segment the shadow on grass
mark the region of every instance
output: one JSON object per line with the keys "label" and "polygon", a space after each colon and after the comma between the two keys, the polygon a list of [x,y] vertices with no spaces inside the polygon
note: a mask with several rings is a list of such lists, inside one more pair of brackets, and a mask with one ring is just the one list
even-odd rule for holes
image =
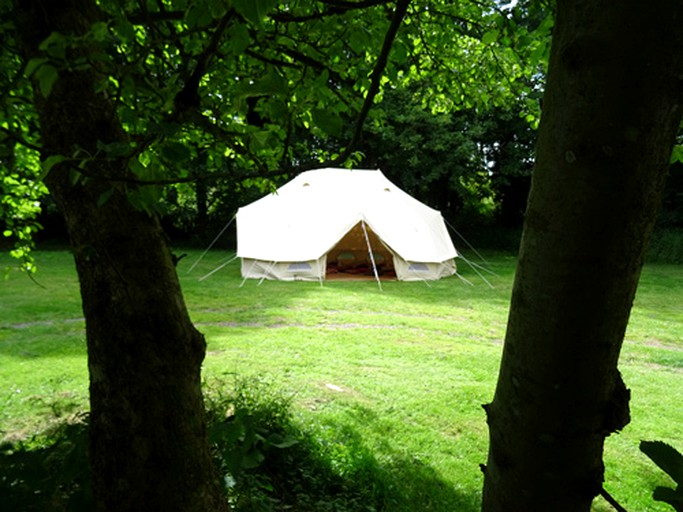
{"label": "shadow on grass", "polygon": [[83,414],[77,421],[63,424],[36,438],[26,441],[12,443],[8,442],[0,445],[0,510],[30,512],[62,512],[94,510],[87,459],[87,423]]}
{"label": "shadow on grass", "polygon": [[[223,477],[226,495],[235,512],[412,512],[416,510],[440,512],[475,512],[479,507],[479,496],[460,493],[440,477],[436,470],[416,457],[397,453],[384,454],[380,459],[367,447],[359,433],[347,425],[314,425],[302,427],[293,423],[288,401],[259,388],[259,384],[249,380],[243,389],[219,399],[209,399],[209,434],[214,450],[216,465]],[[87,417],[81,416],[78,422],[64,425],[28,443],[6,443],[0,447],[0,510],[11,510],[51,512],[63,511],[76,512],[94,509],[87,460]]]}
{"label": "shadow on grass", "polygon": [[[440,476],[434,468],[413,456],[384,447],[382,456],[377,456],[367,445],[359,432],[347,423],[332,422],[301,425],[293,420],[290,411],[290,398],[283,398],[257,378],[238,382],[233,397],[215,399],[210,411],[229,410],[229,415],[210,418],[210,427],[220,467],[229,484],[227,491],[236,511],[361,512],[412,512],[417,510],[443,512],[479,510],[479,497],[476,492],[469,495],[459,492]],[[237,438],[238,443],[223,443]]]}
{"label": "shadow on grass", "polygon": [[[454,511],[465,512],[478,510],[477,497],[459,494],[440,478],[433,468],[416,460],[395,456],[387,463],[381,464],[364,448],[361,439],[346,430],[344,447],[346,461],[327,459],[324,454],[314,452],[317,443],[310,438],[290,448],[267,453],[259,465],[240,474],[236,485],[228,491],[235,512],[255,511],[344,512]],[[87,468],[86,449],[87,428],[76,429],[72,427],[58,437],[53,444],[45,446],[0,446],[0,509],[30,512],[85,511],[93,510],[94,505]],[[342,467],[350,462],[357,466]]]}
{"label": "shadow on grass", "polygon": [[[348,426],[338,426],[328,433],[311,432],[302,444],[301,448],[309,459],[307,463],[314,467],[318,480],[323,475],[328,475],[321,480],[329,484],[319,489],[318,502],[309,508],[300,508],[294,503],[294,510],[319,511],[317,510],[409,512],[419,511],[452,512],[473,512],[480,509],[479,497],[475,494],[467,495],[459,492],[443,479],[434,468],[417,457],[398,453],[384,454],[380,460],[366,447],[361,436]],[[345,497],[336,507],[326,508],[321,506],[329,495]]]}

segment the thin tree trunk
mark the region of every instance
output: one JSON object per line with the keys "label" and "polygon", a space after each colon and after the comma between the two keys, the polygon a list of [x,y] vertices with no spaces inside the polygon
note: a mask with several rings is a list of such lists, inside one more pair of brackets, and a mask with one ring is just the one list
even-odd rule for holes
{"label": "thin tree trunk", "polygon": [[588,511],[603,482],[603,444],[606,437],[629,422],[629,394],[616,367],[650,232],[653,227],[673,142],[681,120],[683,5],[679,0],[658,1],[644,8],[641,2],[559,0],[533,180],[527,211],[501,367],[494,399],[486,408],[490,430],[490,446],[484,481],[483,504],[484,512]]}
{"label": "thin tree trunk", "polygon": [[[112,190],[112,184],[98,176],[124,176],[128,172],[125,160],[93,159],[80,171],[63,162],[52,169],[45,182],[65,217],[78,272],[85,318],[90,380],[91,428],[90,456],[95,496],[100,511],[228,511],[228,506],[213,467],[207,436],[199,370],[205,353],[205,340],[190,322],[165,237],[156,217],[134,208],[122,187],[115,188],[107,201],[98,205]],[[75,72],[60,68],[59,76],[46,99],[35,86],[44,158],[51,155],[98,155],[98,142],[108,144],[127,140],[111,103],[96,91],[93,69]],[[54,31],[69,35],[84,34],[99,15],[92,0],[38,0],[17,2],[17,29],[26,59],[37,55],[39,43]]]}

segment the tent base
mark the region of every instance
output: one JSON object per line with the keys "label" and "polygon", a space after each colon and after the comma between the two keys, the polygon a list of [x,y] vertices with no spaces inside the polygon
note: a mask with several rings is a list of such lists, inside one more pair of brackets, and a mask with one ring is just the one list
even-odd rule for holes
{"label": "tent base", "polygon": [[[322,281],[326,279],[351,280],[376,279],[373,269],[366,266],[356,266],[340,270],[338,266],[332,264],[328,265],[326,254],[316,260],[293,262],[270,262],[242,257],[241,272],[243,278],[295,281]],[[456,268],[454,260],[450,260],[440,263],[413,263],[394,257],[392,266],[388,269],[378,268],[379,280],[423,281],[440,279],[455,274]]]}
{"label": "tent base", "polygon": [[[372,274],[354,274],[335,272],[333,273],[327,273],[325,277],[325,281],[376,281],[376,277]],[[392,273],[392,274],[379,275],[380,281],[396,281],[397,279],[396,275]]]}

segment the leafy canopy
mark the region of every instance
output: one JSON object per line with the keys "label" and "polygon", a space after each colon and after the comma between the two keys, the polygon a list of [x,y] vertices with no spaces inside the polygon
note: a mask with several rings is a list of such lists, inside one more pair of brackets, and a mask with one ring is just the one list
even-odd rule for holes
{"label": "leafy canopy", "polygon": [[[416,81],[429,84],[422,101],[431,111],[490,108],[520,97],[529,98],[522,114],[533,120],[538,114],[532,86],[546,57],[552,17],[544,11],[532,11],[527,7],[502,8],[496,0],[452,2],[448,1],[328,0],[312,1],[242,0],[96,0],[101,19],[79,34],[52,33],[40,46],[40,52],[25,62],[15,44],[12,1],[0,2],[3,75],[0,79],[0,133],[3,188],[12,190],[3,203],[4,234],[16,237],[21,247],[28,247],[36,211],[31,208],[46,191],[39,181],[54,165],[70,165],[74,182],[95,178],[111,179],[111,188],[124,190],[136,206],[152,211],[162,198],[162,185],[204,179],[244,182],[326,165],[352,165],[363,125],[382,126],[383,119],[371,108],[387,89],[401,89]],[[97,93],[111,103],[126,133],[127,140],[100,140],[95,148],[74,147],[68,155],[42,155],[42,167],[36,156],[41,147],[35,101],[49,96],[61,73],[94,73]],[[130,172],[125,178],[85,175],[93,162],[124,159]],[[345,135],[341,145],[325,144],[327,139]],[[110,192],[99,198],[101,203],[107,202]]]}

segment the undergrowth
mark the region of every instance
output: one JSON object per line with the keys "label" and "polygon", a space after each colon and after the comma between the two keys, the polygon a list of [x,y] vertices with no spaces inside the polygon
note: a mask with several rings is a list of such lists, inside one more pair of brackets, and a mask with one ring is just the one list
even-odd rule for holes
{"label": "undergrowth", "polygon": [[[368,512],[384,510],[385,490],[383,471],[372,454],[359,443],[348,443],[320,431],[308,430],[297,425],[292,415],[291,400],[262,378],[238,378],[232,383],[215,381],[205,386],[209,437],[213,450],[215,463],[221,474],[227,498],[235,512],[273,512],[289,510],[304,512]],[[19,510],[27,512],[76,512],[94,510],[94,505],[87,459],[88,415],[83,413],[63,419],[58,425],[27,440],[0,444],[0,510]]]}
{"label": "undergrowth", "polygon": [[49,429],[33,436],[27,440],[0,443],[0,510],[30,512],[85,511],[94,509],[90,476],[88,471],[87,450],[88,418],[86,414],[76,414],[53,424]]}
{"label": "undergrowth", "polygon": [[209,432],[219,467],[222,471],[227,495],[235,511],[263,512],[286,510],[332,512],[368,512],[382,509],[383,491],[382,470],[372,454],[360,445],[350,445],[352,454],[336,451],[330,447],[342,445],[326,437],[323,432],[304,429],[294,421],[291,406],[291,397],[277,391],[270,382],[261,378],[236,378],[233,389],[226,391],[225,382],[215,382],[208,386]]}

